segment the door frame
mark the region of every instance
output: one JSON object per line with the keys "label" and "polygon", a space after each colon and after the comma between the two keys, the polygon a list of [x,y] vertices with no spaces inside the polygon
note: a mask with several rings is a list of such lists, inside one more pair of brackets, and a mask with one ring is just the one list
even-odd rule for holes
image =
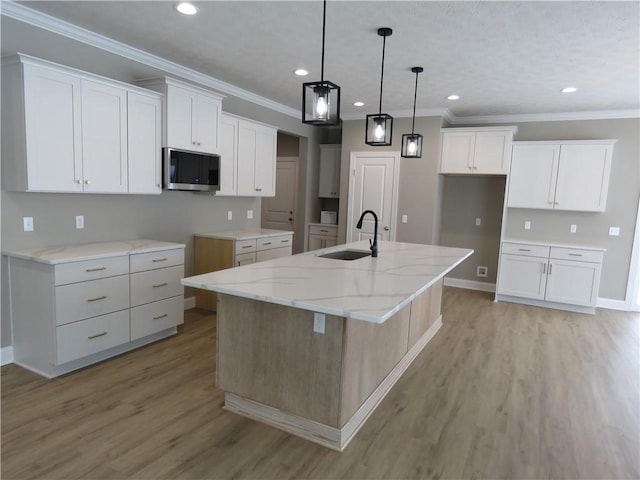
{"label": "door frame", "polygon": [[628,311],[640,312],[640,229],[640,201],[639,199],[633,240],[631,260],[626,292],[626,296],[625,303]]}
{"label": "door frame", "polygon": [[400,151],[383,151],[379,152],[366,151],[350,152],[349,177],[349,188],[346,232],[346,242],[352,242],[352,230],[349,226],[355,221],[353,212],[354,204],[356,165],[357,158],[377,158],[383,156],[388,156],[393,158],[394,166],[392,194],[392,198],[390,234],[390,241],[396,241],[397,215],[399,192],[399,181],[400,155]]}

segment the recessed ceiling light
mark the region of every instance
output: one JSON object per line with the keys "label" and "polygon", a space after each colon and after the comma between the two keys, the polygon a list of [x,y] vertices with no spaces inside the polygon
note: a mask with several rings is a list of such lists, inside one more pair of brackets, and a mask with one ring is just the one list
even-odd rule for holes
{"label": "recessed ceiling light", "polygon": [[577,91],[577,88],[575,87],[567,87],[563,89],[560,91],[563,93],[573,93]]}
{"label": "recessed ceiling light", "polygon": [[457,95],[450,95],[446,98],[449,100],[458,100],[460,97]]}
{"label": "recessed ceiling light", "polygon": [[354,106],[359,107],[360,107],[364,106],[364,102],[360,101],[357,101],[353,103]]}
{"label": "recessed ceiling light", "polygon": [[308,71],[305,69],[300,68],[300,69],[295,70],[294,74],[300,76],[304,76],[308,75]]}
{"label": "recessed ceiling light", "polygon": [[197,14],[198,10],[195,6],[190,3],[186,2],[181,2],[175,7],[178,12],[183,14],[186,15],[192,15]]}

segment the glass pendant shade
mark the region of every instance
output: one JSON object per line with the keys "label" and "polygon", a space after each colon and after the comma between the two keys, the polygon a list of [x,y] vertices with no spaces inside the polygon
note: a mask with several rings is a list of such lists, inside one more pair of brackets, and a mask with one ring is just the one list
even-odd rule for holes
{"label": "glass pendant shade", "polygon": [[366,116],[366,134],[365,143],[374,146],[388,146],[392,145],[393,117],[385,113],[380,114],[371,114]]}
{"label": "glass pendant shade", "polygon": [[317,125],[338,125],[340,122],[340,87],[329,81],[322,81],[318,82],[309,82],[303,84],[303,115],[302,122]]}
{"label": "glass pendant shade", "polygon": [[421,158],[422,152],[423,136],[419,134],[403,134],[402,141],[401,156],[405,158]]}

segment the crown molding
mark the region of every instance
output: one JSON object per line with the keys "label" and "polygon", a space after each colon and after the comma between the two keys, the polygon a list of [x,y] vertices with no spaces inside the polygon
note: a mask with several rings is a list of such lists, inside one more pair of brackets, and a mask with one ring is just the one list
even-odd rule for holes
{"label": "crown molding", "polygon": [[507,123],[541,122],[552,121],[587,120],[619,119],[632,118],[640,118],[640,110],[630,109],[628,110],[591,111],[579,112],[563,112],[551,113],[529,114],[488,115],[472,116],[462,116],[458,117],[452,114],[450,119],[446,119],[453,124],[484,124]]}
{"label": "crown molding", "polygon": [[221,92],[296,118],[300,116],[299,110],[292,108],[197,71],[125,44],[83,28],[37,11],[8,0],[2,0],[0,4],[0,14],[22,22],[83,43],[137,62],[213,89]]}
{"label": "crown molding", "polygon": [[[425,108],[425,109],[416,109],[416,117],[429,117],[434,116],[447,118],[451,114],[449,110],[445,108]],[[412,110],[395,110],[385,112],[395,118],[410,118],[414,115]],[[354,113],[344,114],[341,115],[342,120],[355,120],[364,119],[367,114],[366,112],[359,113],[358,111]]]}

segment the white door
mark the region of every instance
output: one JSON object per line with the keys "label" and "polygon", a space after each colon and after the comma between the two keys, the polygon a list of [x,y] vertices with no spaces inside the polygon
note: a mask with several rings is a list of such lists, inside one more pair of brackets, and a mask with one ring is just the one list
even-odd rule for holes
{"label": "white door", "polygon": [[366,210],[373,210],[378,215],[378,240],[395,240],[400,158],[399,152],[352,152],[350,158],[349,200],[347,222],[347,242],[373,238],[374,232],[374,221],[372,215],[368,215],[364,218],[362,229],[357,229],[356,225],[362,213]]}
{"label": "white door", "polygon": [[161,194],[161,184],[161,97],[153,97],[129,91],[127,95],[128,135],[128,192],[143,194]]}
{"label": "white door", "polygon": [[524,208],[549,209],[554,208],[557,168],[560,151],[559,145],[514,145],[512,154],[511,167],[509,177],[509,187],[507,207]]}
{"label": "white door", "polygon": [[261,224],[262,228],[270,229],[294,231],[294,215],[296,202],[297,180],[297,157],[281,157],[277,159],[276,168],[276,193],[274,197],[265,197],[262,201],[262,209]]}

